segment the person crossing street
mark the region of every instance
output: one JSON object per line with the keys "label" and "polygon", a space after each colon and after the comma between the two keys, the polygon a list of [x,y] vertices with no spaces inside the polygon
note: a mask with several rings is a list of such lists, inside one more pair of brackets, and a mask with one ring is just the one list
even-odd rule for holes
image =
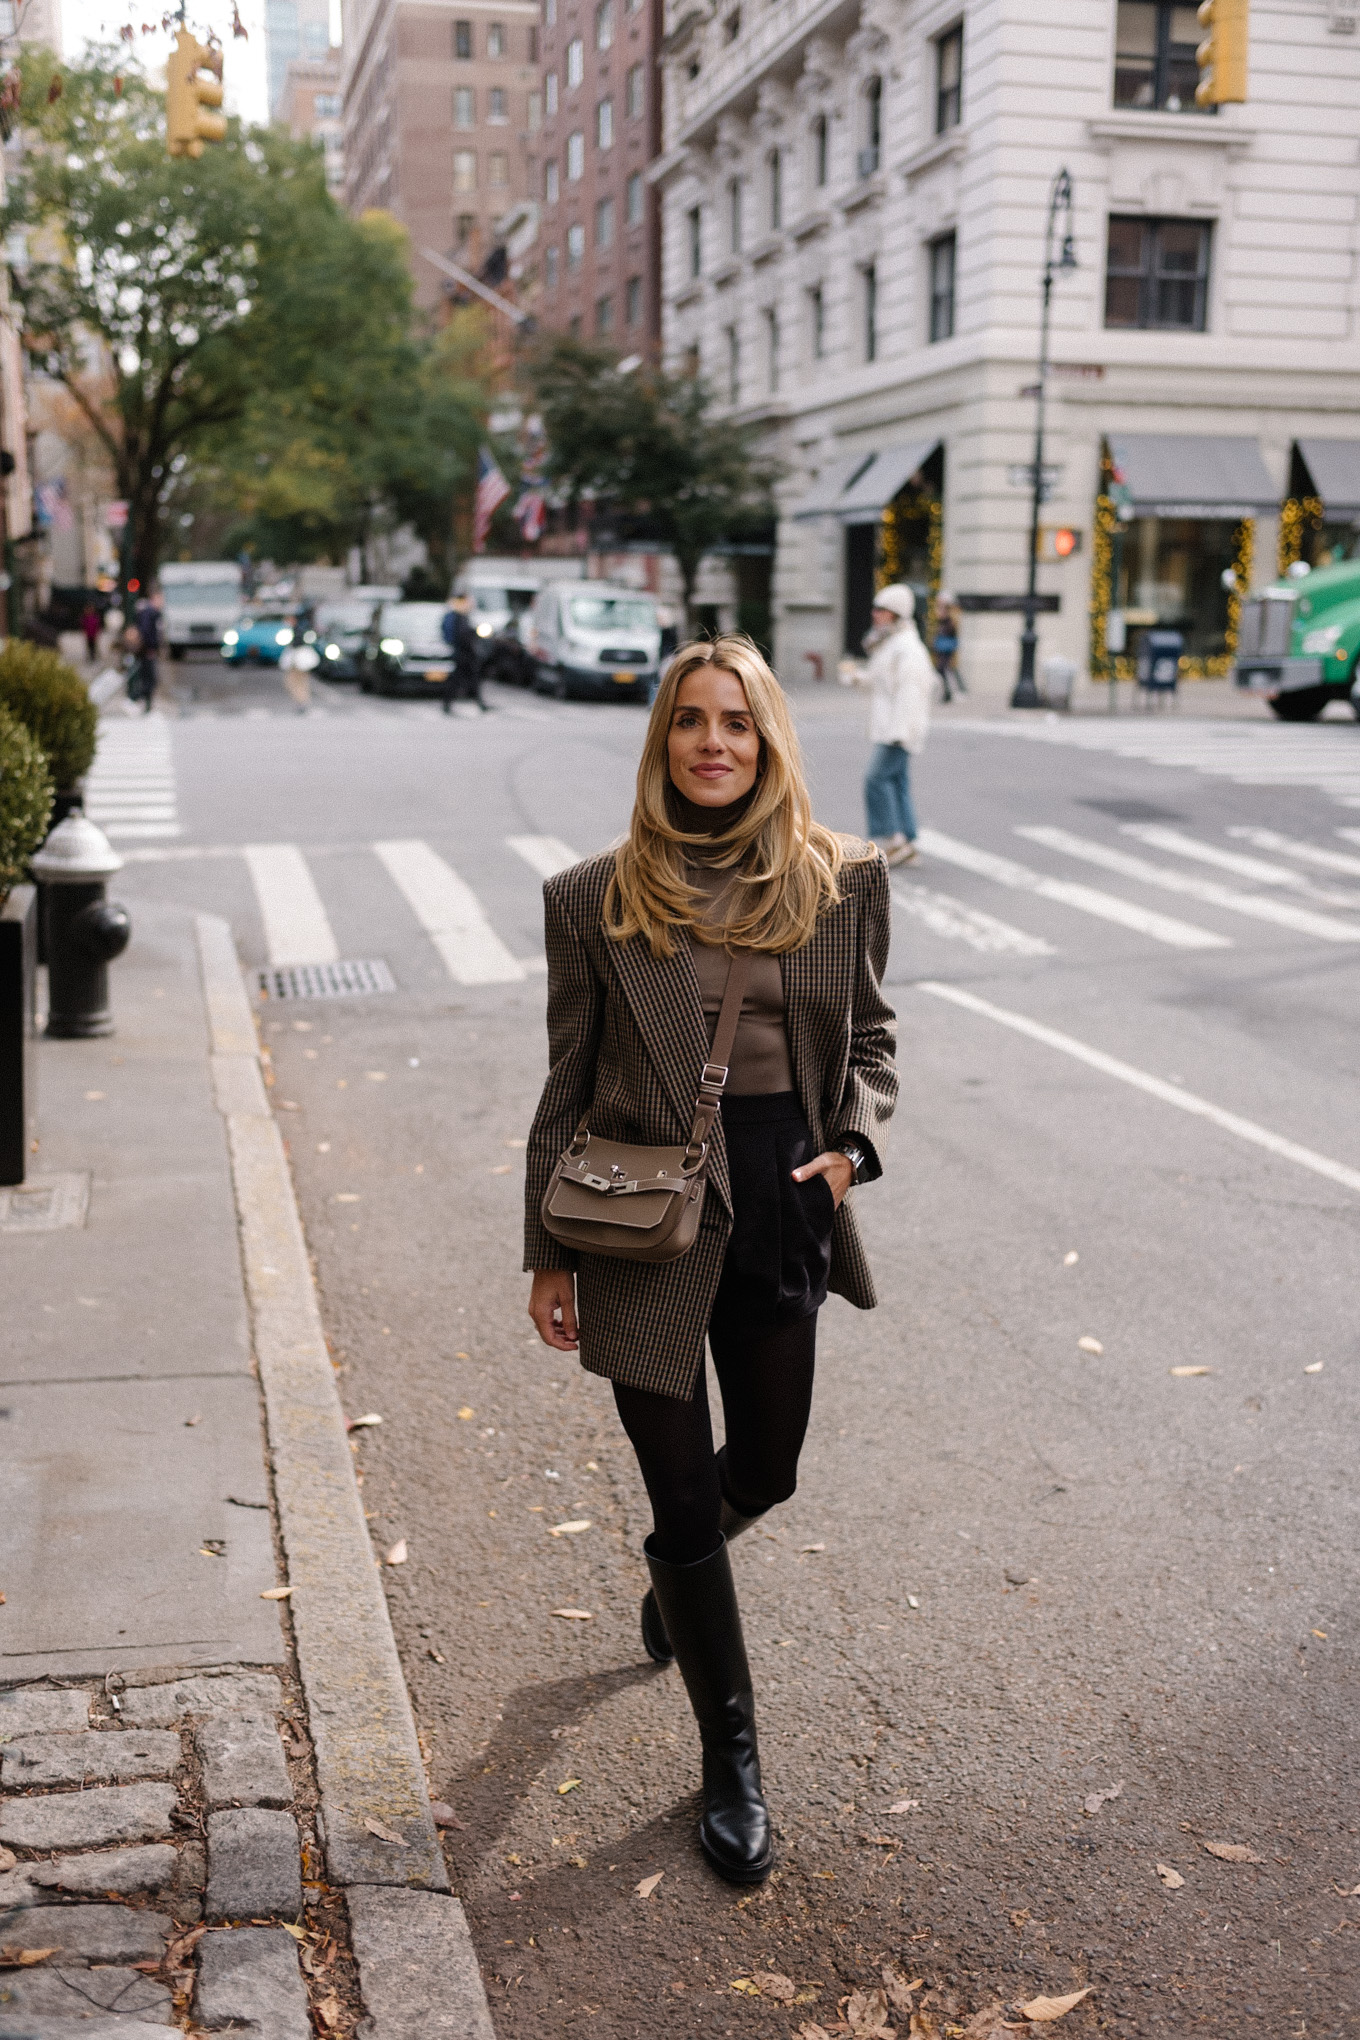
{"label": "person crossing street", "polygon": [[485,712],[488,706],[481,696],[479,647],[475,631],[470,621],[471,601],[466,595],[456,595],[449,601],[441,625],[442,634],[452,653],[452,666],[442,694],[443,713],[451,714],[454,700],[471,700]]}
{"label": "person crossing street", "polygon": [[872,627],[864,642],[869,655],[864,677],[873,694],[870,719],[871,757],[864,787],[868,835],[881,846],[890,866],[914,862],[917,856],[917,825],[910,784],[910,759],[925,748],[936,672],[914,622],[915,595],[906,584],[891,584],[875,593],[871,615]]}

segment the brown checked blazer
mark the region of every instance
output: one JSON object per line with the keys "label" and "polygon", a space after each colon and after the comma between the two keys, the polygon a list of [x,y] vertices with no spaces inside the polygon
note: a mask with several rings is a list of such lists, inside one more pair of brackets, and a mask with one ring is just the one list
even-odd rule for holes
{"label": "brown checked blazer", "polygon": [[[588,1107],[593,1131],[610,1139],[668,1145],[688,1139],[698,1077],[709,1051],[700,994],[687,942],[670,958],[656,958],[638,937],[621,944],[605,935],[601,918],[615,855],[608,850],[544,883],[550,1072],[527,1144],[525,1269],[575,1268],[582,1363],[587,1369],[627,1385],[680,1398],[692,1395],[731,1226],[731,1197],[720,1115],[713,1132],[705,1210],[694,1246],[676,1262],[648,1264],[572,1252],[543,1228],[539,1209],[552,1168]],[[823,914],[805,946],[782,957],[786,1026],[795,1081],[817,1152],[855,1134],[871,1144],[876,1166],[896,1099],[895,1016],[880,992],[891,932],[887,866],[877,854],[842,867],[840,904]],[[878,1300],[849,1198],[836,1212],[829,1286],[862,1309]]]}

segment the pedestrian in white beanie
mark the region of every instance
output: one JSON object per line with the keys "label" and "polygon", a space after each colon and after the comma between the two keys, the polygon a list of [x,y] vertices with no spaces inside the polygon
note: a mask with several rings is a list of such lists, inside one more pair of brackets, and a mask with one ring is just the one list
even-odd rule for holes
{"label": "pedestrian in white beanie", "polygon": [[914,622],[915,596],[910,586],[894,583],[875,592],[871,628],[864,641],[869,656],[865,676],[873,695],[869,732],[873,748],[865,783],[867,832],[883,849],[890,866],[915,861],[917,828],[910,787],[910,757],[925,748],[936,673]]}

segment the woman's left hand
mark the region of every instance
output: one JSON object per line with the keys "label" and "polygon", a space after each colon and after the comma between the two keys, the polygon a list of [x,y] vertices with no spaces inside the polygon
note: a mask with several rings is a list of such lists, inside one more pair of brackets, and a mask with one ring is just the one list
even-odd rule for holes
{"label": "woman's left hand", "polygon": [[854,1168],[847,1155],[838,1151],[829,1151],[819,1154],[812,1161],[791,1172],[794,1180],[801,1183],[817,1175],[826,1176],[837,1209],[854,1180]]}

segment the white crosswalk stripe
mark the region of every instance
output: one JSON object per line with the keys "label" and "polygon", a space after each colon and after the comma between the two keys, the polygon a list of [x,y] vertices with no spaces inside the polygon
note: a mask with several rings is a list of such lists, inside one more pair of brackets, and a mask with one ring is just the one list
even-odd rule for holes
{"label": "white crosswalk stripe", "polygon": [[893,900],[902,911],[946,940],[960,941],[982,954],[1046,957],[1057,953],[1050,944],[945,894],[913,883],[901,883],[892,887]]}
{"label": "white crosswalk stripe", "polygon": [[177,808],[171,728],[165,719],[155,714],[131,720],[101,719],[95,760],[85,781],[85,813],[116,842],[175,838],[182,834]]}
{"label": "white crosswalk stripe", "polygon": [[1117,896],[1082,885],[1054,878],[1018,863],[953,839],[931,828],[919,833],[918,842],[924,853],[1017,891],[1022,891],[1127,928],[1180,950],[1218,949],[1232,946],[1229,938],[1149,910]]}
{"label": "white crosswalk stripe", "polygon": [[298,846],[286,843],[246,845],[242,853],[252,881],[265,930],[269,964],[276,967],[337,962],[340,954],[326,911],[308,865]]}
{"label": "white crosswalk stripe", "polygon": [[1327,794],[1340,805],[1360,807],[1360,733],[1353,724],[1329,723],[1295,726],[1249,721],[1060,718],[1056,716],[1035,721],[982,718],[943,724],[950,737],[975,735],[1002,736],[1020,741],[1108,753],[1165,767],[1182,768],[1246,785],[1311,786]]}
{"label": "white crosswalk stripe", "polygon": [[1207,844],[1180,831],[1154,824],[1125,824],[1120,833],[1134,837],[1151,847],[1223,870],[1263,885],[1288,888],[1324,905],[1346,908],[1360,907],[1360,893],[1319,886],[1302,873],[1283,866]]}
{"label": "white crosswalk stripe", "polygon": [[1241,893],[1213,881],[1168,869],[1053,826],[1025,825],[1015,831],[1026,840],[1141,883],[1185,896],[1239,915],[1285,927],[1295,932],[1338,943],[1360,942],[1360,924],[1345,923],[1277,899]]}
{"label": "white crosswalk stripe", "polygon": [[475,893],[448,863],[421,840],[399,840],[376,843],[372,848],[402,893],[456,982],[471,985],[522,981],[527,973],[492,928]]}
{"label": "white crosswalk stripe", "polygon": [[1255,847],[1289,856],[1316,867],[1360,877],[1360,858],[1290,838],[1269,829],[1246,826],[1228,827],[1227,834],[1234,839],[1251,843]]}
{"label": "white crosswalk stripe", "polygon": [[505,838],[507,846],[513,850],[541,877],[546,880],[582,861],[580,855],[556,837],[515,835]]}

